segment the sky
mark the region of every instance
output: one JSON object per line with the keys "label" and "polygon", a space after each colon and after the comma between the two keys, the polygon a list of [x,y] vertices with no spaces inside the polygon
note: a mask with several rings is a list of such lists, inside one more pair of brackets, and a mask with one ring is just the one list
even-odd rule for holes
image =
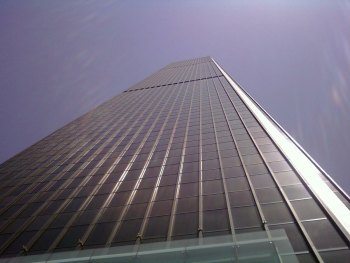
{"label": "sky", "polygon": [[4,161],[137,82],[171,62],[205,56],[211,56],[280,124],[294,137],[297,141],[346,192],[350,194],[350,175],[349,171],[350,145],[350,1],[346,0],[268,0],[262,1],[230,0],[179,0],[175,1],[149,0],[104,0],[76,1],[66,0],[0,0],[0,164]]}

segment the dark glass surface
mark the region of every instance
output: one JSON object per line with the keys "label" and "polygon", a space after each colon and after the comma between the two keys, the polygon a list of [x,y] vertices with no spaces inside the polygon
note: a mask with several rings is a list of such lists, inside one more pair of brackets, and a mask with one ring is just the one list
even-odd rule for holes
{"label": "dark glass surface", "polygon": [[[164,68],[88,113],[77,119],[0,165],[1,186],[0,197],[0,255],[19,255],[23,245],[28,245],[29,254],[44,253],[62,232],[63,236],[54,250],[73,250],[79,247],[79,239],[87,247],[104,247],[108,239],[112,238],[112,246],[117,245],[135,244],[138,235],[145,242],[192,238],[199,235],[198,228],[202,227],[203,236],[219,235],[233,233],[247,233],[264,229],[257,207],[260,207],[270,230],[284,228],[293,247],[299,253],[300,262],[314,262],[299,224],[303,225],[325,262],[339,261],[348,256],[347,246],[334,224],[313,198],[303,180],[290,165],[263,128],[211,60],[209,57],[177,63]],[[230,229],[229,212],[232,219],[234,230]],[[337,189],[323,177],[333,190]],[[283,193],[290,202],[284,202]],[[345,197],[341,196],[344,202],[349,205]],[[291,207],[298,218],[293,217]],[[274,172],[272,177],[267,166]],[[34,237],[39,230],[41,235]],[[321,249],[335,249],[327,251]]]}
{"label": "dark glass surface", "polygon": [[330,220],[323,219],[325,220],[320,220],[304,222],[302,222],[315,245],[318,249],[322,249],[342,247],[346,247],[346,245],[342,238],[339,235],[329,221]]}

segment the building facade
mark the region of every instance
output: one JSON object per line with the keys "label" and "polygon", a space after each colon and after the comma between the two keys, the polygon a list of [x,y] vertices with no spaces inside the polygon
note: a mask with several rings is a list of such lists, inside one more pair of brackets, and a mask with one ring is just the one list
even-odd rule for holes
{"label": "building facade", "polygon": [[[215,262],[204,253],[221,243],[214,254],[216,262],[349,262],[350,219],[349,198],[317,164],[211,57],[205,57],[170,64],[91,111],[48,136],[7,161],[0,166],[1,189],[0,196],[0,262],[20,262],[40,257],[45,262],[62,257],[64,251],[75,251],[68,258],[88,253],[90,262],[151,262],[137,255],[134,247],[152,249],[151,243],[170,250],[163,262]],[[112,254],[105,251],[116,247],[126,249],[130,256],[129,260],[113,257],[109,260],[93,257],[92,252],[101,257]],[[258,260],[268,254],[262,246],[273,243],[273,259]],[[172,247],[187,250],[188,258],[181,258]],[[160,255],[157,251],[150,254],[155,258]],[[196,258],[188,251],[196,251]],[[262,239],[265,245],[257,245]],[[203,244],[211,244],[206,250]],[[198,255],[206,256],[199,260]]]}

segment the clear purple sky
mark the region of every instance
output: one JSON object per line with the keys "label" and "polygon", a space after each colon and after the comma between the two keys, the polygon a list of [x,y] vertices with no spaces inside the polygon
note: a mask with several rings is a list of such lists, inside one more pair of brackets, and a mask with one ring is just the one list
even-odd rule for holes
{"label": "clear purple sky", "polygon": [[344,0],[326,1],[317,0],[225,1],[216,0],[152,1],[106,1],[70,1],[0,0],[0,163],[140,80],[161,67],[173,61],[210,55],[246,89],[315,159],[346,191],[350,193],[350,3]]}

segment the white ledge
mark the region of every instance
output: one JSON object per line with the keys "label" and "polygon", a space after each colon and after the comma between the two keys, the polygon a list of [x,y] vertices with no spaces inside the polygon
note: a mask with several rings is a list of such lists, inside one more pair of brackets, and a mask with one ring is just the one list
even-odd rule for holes
{"label": "white ledge", "polygon": [[212,59],[229,83],[259,122],[263,126],[265,130],[278,146],[305,182],[337,224],[346,236],[349,241],[350,239],[350,211],[338,197],[322,179],[320,175],[323,175],[320,171],[287,135],[270,119],[242,89],[236,82],[232,80],[230,76]]}

